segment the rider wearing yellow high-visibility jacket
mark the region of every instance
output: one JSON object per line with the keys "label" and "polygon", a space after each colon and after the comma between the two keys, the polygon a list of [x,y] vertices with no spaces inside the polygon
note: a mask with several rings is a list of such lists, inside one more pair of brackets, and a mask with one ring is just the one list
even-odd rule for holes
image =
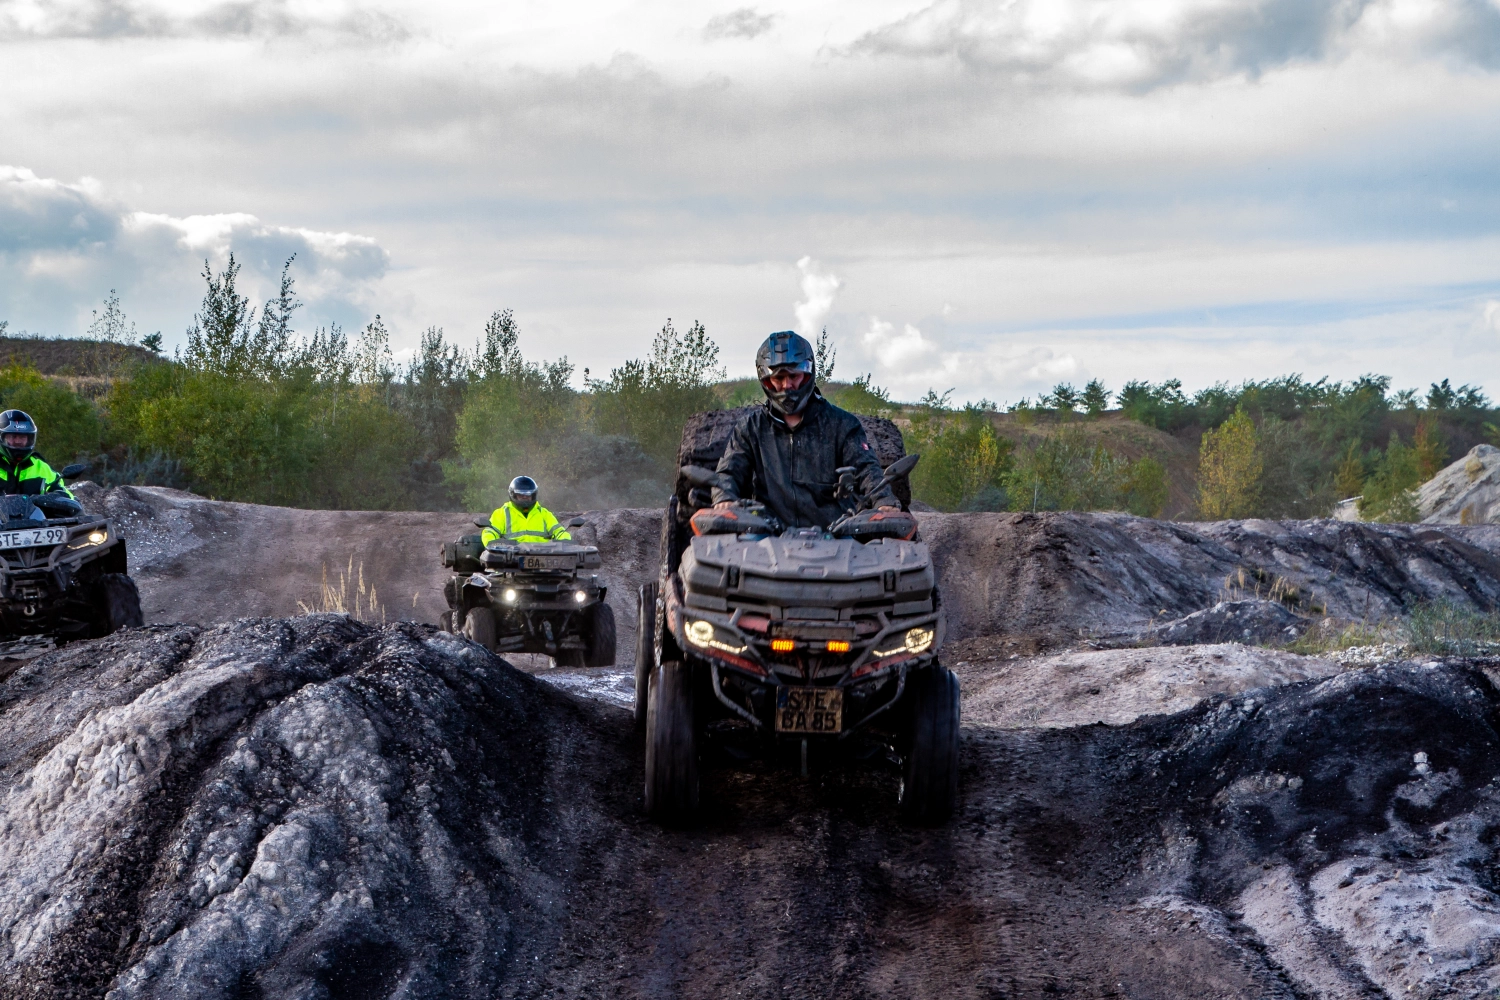
{"label": "rider wearing yellow high-visibility jacket", "polygon": [[62,479],[34,450],[37,437],[37,427],[32,418],[24,411],[12,409],[0,413],[0,493],[34,495],[44,493],[59,492],[71,498],[73,495]]}
{"label": "rider wearing yellow high-visibility jacket", "polygon": [[551,512],[537,503],[538,486],[529,476],[518,476],[509,485],[509,501],[493,512],[490,521],[491,527],[484,529],[481,536],[484,545],[502,539],[522,543],[537,543],[571,540],[571,536]]}

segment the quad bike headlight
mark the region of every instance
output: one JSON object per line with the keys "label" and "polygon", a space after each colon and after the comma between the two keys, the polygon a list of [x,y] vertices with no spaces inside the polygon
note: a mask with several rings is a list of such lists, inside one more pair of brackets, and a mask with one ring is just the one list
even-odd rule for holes
{"label": "quad bike headlight", "polygon": [[87,537],[88,542],[95,545],[102,544],[107,538],[107,533],[101,530],[96,530],[89,533]]}
{"label": "quad bike headlight", "polygon": [[685,632],[686,638],[694,645],[704,648],[715,649],[734,654],[742,654],[746,649],[745,645],[733,645],[720,641],[717,637],[717,631],[712,623],[704,620],[693,620],[686,623]]}
{"label": "quad bike headlight", "polygon": [[517,590],[508,587],[503,593],[503,600],[508,603],[514,603],[517,598]]}
{"label": "quad bike headlight", "polygon": [[923,653],[931,647],[935,639],[935,630],[923,627],[919,627],[908,630],[901,638],[901,642],[896,646],[890,649],[874,651],[874,656],[883,657],[901,654],[906,655],[913,655]]}
{"label": "quad bike headlight", "polygon": [[574,592],[574,599],[576,603],[584,603],[587,599],[587,592],[580,590]]}

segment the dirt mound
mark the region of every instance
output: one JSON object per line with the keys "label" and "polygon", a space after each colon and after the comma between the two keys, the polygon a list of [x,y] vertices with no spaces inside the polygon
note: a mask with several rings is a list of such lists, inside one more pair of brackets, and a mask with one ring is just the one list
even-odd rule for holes
{"label": "dirt mound", "polygon": [[1311,624],[1309,620],[1296,615],[1280,602],[1253,599],[1237,601],[1222,601],[1212,607],[1155,627],[1146,633],[1147,640],[1159,645],[1192,645],[1228,642],[1261,645],[1290,643],[1300,637]]}
{"label": "dirt mound", "polygon": [[[1117,514],[920,514],[922,536],[933,546],[950,637],[1011,636],[1055,646],[1089,638],[1138,633],[1226,601],[1276,594],[1305,612],[1356,620],[1396,617],[1419,600],[1442,598],[1487,609],[1500,606],[1500,526],[1351,524],[1337,521],[1173,523]],[[337,606],[370,620],[436,622],[443,608],[439,543],[472,531],[474,515],[414,512],[313,511],[213,501],[168,488],[83,486],[77,492],[87,508],[116,518],[128,546],[147,621],[210,624],[249,615],[282,616]],[[600,547],[622,651],[633,648],[636,587],[656,577],[661,510],[621,509],[582,512],[588,523],[576,536]],[[336,600],[325,598],[325,581]]]}
{"label": "dirt mound", "polygon": [[1500,517],[1500,449],[1487,444],[1480,444],[1471,449],[1464,457],[1446,467],[1418,490],[1417,505],[1425,523],[1444,524],[1473,524],[1490,523]]}
{"label": "dirt mound", "polygon": [[922,536],[933,546],[951,636],[1035,636],[1054,643],[1134,632],[1231,600],[1276,596],[1308,613],[1353,620],[1397,617],[1419,601],[1442,598],[1488,610],[1500,605],[1500,527],[1357,524],[1328,520],[1271,522],[1256,520],[1204,523],[1166,522],[1117,513],[921,514]]}
{"label": "dirt mound", "polygon": [[205,997],[879,996],[914,997],[1148,996],[1152,998],[1477,995],[1490,989],[1500,925],[1494,885],[1500,698],[1484,674],[1464,663],[1384,667],[1204,700],[1189,711],[1112,726],[965,729],[962,813],[943,831],[903,829],[894,816],[895,773],[815,758],[809,781],[784,768],[707,763],[704,825],[688,832],[663,832],[639,818],[640,752],[626,711],[556,693],[466,642],[406,623],[377,629],[339,616],[137,630],[41,656],[0,684],[0,709],[10,737],[0,749],[0,775],[11,790],[0,806],[0,996]]}

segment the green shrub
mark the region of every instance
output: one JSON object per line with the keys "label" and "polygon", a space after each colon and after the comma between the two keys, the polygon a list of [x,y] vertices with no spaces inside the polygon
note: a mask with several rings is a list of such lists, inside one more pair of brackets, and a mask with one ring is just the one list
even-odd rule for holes
{"label": "green shrub", "polygon": [[101,449],[102,425],[95,406],[66,387],[40,374],[34,367],[13,365],[0,370],[0,409],[23,409],[36,421],[38,429],[37,452],[46,456],[53,467],[58,470],[76,460],[92,458]]}
{"label": "green shrub", "polygon": [[1004,510],[1007,505],[1005,486],[1011,463],[1012,442],[996,434],[991,419],[993,409],[973,405],[956,412],[947,408],[943,399],[930,393],[926,408],[913,416],[912,427],[906,438],[907,451],[921,454],[922,458],[911,476],[913,497],[941,510]]}
{"label": "green shrub", "polygon": [[632,360],[613,370],[607,379],[589,381],[594,429],[603,436],[624,436],[639,442],[643,451],[660,465],[664,473],[674,468],[684,422],[694,413],[721,407],[712,385],[724,375],[718,364],[719,349],[697,321],[684,333],[677,332],[669,319],[654,339],[651,354],[646,360]]}
{"label": "green shrub", "polygon": [[1254,516],[1259,500],[1263,463],[1255,425],[1247,413],[1241,408],[1219,428],[1205,432],[1201,441],[1199,469],[1199,505],[1201,515],[1208,519],[1227,519]]}

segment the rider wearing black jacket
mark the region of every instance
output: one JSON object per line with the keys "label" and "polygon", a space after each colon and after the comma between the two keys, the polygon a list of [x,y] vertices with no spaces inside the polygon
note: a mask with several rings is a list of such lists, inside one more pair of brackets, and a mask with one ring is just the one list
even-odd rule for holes
{"label": "rider wearing black jacket", "polygon": [[[729,482],[713,489],[713,502],[721,505],[749,497],[761,500],[786,526],[825,527],[853,505],[835,498],[839,467],[854,467],[857,491],[865,494],[879,485],[883,472],[857,417],[829,403],[816,389],[813,345],[790,330],[772,334],[757,352],[757,372],[768,401],[765,407],[751,411],[736,426],[717,468]],[[880,509],[899,509],[897,500],[887,485],[875,498]]]}

